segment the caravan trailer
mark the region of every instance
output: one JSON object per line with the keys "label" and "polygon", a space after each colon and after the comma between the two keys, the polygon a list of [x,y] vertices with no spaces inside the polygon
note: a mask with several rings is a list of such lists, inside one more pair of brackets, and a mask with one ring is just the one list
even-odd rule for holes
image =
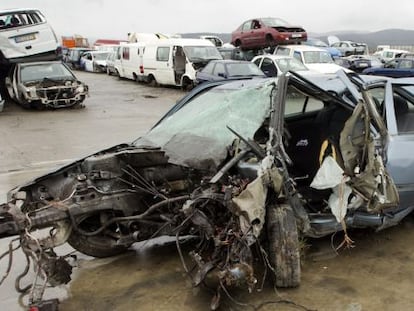
{"label": "caravan trailer", "polygon": [[216,47],[211,41],[202,39],[164,39],[146,43],[143,56],[143,76],[146,81],[153,85],[169,85],[178,86],[184,89],[188,89],[192,88],[194,84],[196,71],[202,68],[211,60],[223,59]]}

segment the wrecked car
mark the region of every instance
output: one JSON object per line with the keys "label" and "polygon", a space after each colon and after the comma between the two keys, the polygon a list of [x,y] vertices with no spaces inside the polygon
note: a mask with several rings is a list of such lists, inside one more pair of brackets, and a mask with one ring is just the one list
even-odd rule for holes
{"label": "wrecked car", "polygon": [[10,98],[25,108],[35,108],[39,109],[46,108],[63,108],[68,107],[79,108],[84,107],[83,102],[88,94],[88,86],[84,83],[78,80],[72,72],[66,65],[59,61],[54,61],[50,62],[19,63],[13,66],[5,80],[5,84]]}
{"label": "wrecked car", "polygon": [[106,60],[110,52],[104,51],[88,51],[84,52],[80,59],[80,68],[86,71],[93,72],[106,72]]}
{"label": "wrecked car", "polygon": [[[217,82],[201,85],[185,96],[145,135],[130,143],[117,145],[74,162],[8,192],[8,202],[1,205],[0,237],[19,235],[20,247],[36,268],[37,276],[29,293],[31,303],[39,300],[47,283],[55,285],[69,282],[72,268],[65,257],[57,255],[53,248],[66,242],[82,253],[97,257],[113,256],[125,252],[133,243],[161,236],[174,236],[184,270],[195,286],[202,286],[207,276],[214,276],[217,282],[210,309],[217,309],[222,295],[232,286],[243,286],[250,292],[269,274],[277,287],[297,287],[301,281],[300,242],[301,237],[320,237],[343,231],[343,242],[337,247],[353,245],[349,228],[373,228],[379,230],[396,224],[413,209],[413,194],[403,184],[410,184],[409,164],[402,161],[395,150],[404,148],[409,159],[408,138],[392,139],[378,109],[384,109],[392,134],[398,133],[395,125],[393,92],[407,101],[413,102],[412,85],[393,85],[391,81],[367,82],[357,77],[349,77],[343,72],[333,75],[302,77],[292,72],[276,78]],[[196,239],[189,252],[184,253],[178,240],[185,235]],[[405,189],[400,196],[387,168],[391,169],[400,191]],[[36,229],[47,229],[41,237],[34,234]],[[268,273],[259,273],[258,262]]]}

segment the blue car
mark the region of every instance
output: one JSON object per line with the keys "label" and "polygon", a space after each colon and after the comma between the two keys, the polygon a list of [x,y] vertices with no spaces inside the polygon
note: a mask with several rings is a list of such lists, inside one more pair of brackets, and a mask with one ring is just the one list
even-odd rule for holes
{"label": "blue car", "polygon": [[323,41],[319,39],[313,38],[308,38],[307,41],[303,42],[303,44],[311,46],[313,46],[325,49],[331,54],[332,58],[337,58],[342,56],[342,55],[341,51],[334,47],[330,47],[328,44]]}
{"label": "blue car", "polygon": [[414,77],[414,58],[396,58],[384,64],[384,67],[376,68],[369,68],[363,71],[364,74],[373,75],[377,75],[391,77],[395,78],[406,77]]}

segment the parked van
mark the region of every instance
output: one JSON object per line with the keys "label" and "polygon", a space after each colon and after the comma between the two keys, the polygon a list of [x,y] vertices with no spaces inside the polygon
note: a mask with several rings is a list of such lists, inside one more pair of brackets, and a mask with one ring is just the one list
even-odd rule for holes
{"label": "parked van", "polygon": [[0,10],[0,63],[4,64],[22,62],[37,61],[54,60],[61,57],[61,49],[57,38],[52,28],[48,23],[42,13],[36,9],[12,9],[8,10]]}
{"label": "parked van", "polygon": [[117,75],[122,78],[131,79],[137,81],[145,81],[144,77],[143,60],[143,56],[145,47],[145,43],[129,43],[125,44],[122,44],[118,47],[115,58],[114,63],[115,70]]}
{"label": "parked van", "polygon": [[154,85],[158,84],[179,86],[185,89],[191,88],[194,84],[196,70],[203,68],[210,60],[222,59],[221,55],[214,44],[211,41],[202,39],[164,39],[146,43],[143,56],[143,61],[144,79],[148,82]]}

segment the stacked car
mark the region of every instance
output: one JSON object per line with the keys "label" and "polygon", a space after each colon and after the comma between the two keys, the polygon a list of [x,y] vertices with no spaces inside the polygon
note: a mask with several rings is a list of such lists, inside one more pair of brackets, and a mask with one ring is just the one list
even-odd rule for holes
{"label": "stacked car", "polygon": [[[61,50],[58,40],[52,28],[42,13],[36,9],[14,9],[0,11],[0,61],[2,80],[4,79],[8,97],[27,108],[35,107],[42,108],[80,107],[88,92],[88,87],[76,79],[71,70],[59,61],[62,57]],[[2,102],[0,98],[0,108]]]}

